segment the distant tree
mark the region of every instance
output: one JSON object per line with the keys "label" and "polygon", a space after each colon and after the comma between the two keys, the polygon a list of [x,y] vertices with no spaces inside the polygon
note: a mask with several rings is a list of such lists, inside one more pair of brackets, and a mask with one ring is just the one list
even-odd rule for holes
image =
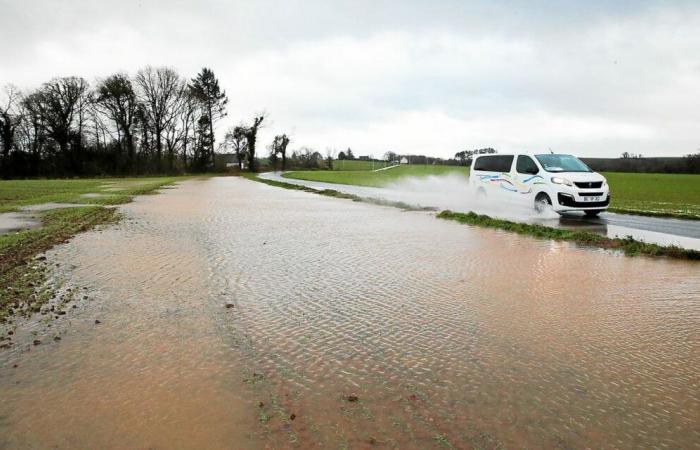
{"label": "distant tree", "polygon": [[154,68],[148,66],[137,73],[135,80],[138,87],[139,100],[142,104],[143,123],[155,141],[156,157],[156,166],[160,170],[162,162],[164,135],[167,129],[173,126],[180,113],[184,98],[185,82],[175,70],[166,67]]}
{"label": "distant tree", "polygon": [[19,109],[21,98],[20,93],[17,88],[11,85],[4,86],[4,97],[0,105],[0,173],[4,173],[4,166],[8,159],[10,151],[16,146],[16,132],[22,121],[22,115]]}
{"label": "distant tree", "polygon": [[351,160],[355,159],[355,157],[351,149],[352,148],[348,148],[345,155],[346,157],[346,159]]}
{"label": "distant tree", "polygon": [[99,111],[106,115],[113,122],[117,135],[117,142],[119,146],[126,154],[129,168],[133,170],[136,162],[134,133],[137,123],[138,101],[131,81],[127,75],[121,74],[114,74],[99,82],[96,90],[95,103]]}
{"label": "distant tree", "polygon": [[326,161],[327,169],[329,170],[333,170],[333,161],[336,156],[337,150],[336,150],[332,148],[327,148],[326,151]]}
{"label": "distant tree", "polygon": [[201,102],[202,108],[207,119],[209,130],[210,141],[207,154],[211,164],[214,165],[214,146],[215,142],[214,133],[214,127],[216,122],[227,115],[226,108],[228,102],[228,98],[224,90],[220,89],[219,82],[212,70],[204,67],[196,77],[192,79],[189,88],[194,98]]}
{"label": "distant tree", "polygon": [[286,165],[287,157],[286,153],[287,151],[287,147],[290,141],[289,137],[285,134],[275,136],[271,145],[271,151],[273,151],[276,157],[277,154],[281,154],[282,158],[282,170],[286,170]]}
{"label": "distant tree", "polygon": [[395,152],[391,151],[387,151],[384,155],[384,160],[388,162],[392,162],[397,160],[398,159],[398,155]]}
{"label": "distant tree", "polygon": [[246,140],[246,145],[248,161],[248,169],[254,172],[257,171],[257,163],[255,159],[256,143],[257,133],[261,125],[265,118],[265,114],[261,114],[261,115],[254,117],[252,125],[240,127],[239,131]]}
{"label": "distant tree", "polygon": [[82,173],[82,134],[84,122],[85,112],[89,102],[88,95],[89,84],[82,78],[76,77],[65,77],[63,78],[56,78],[46,83],[37,91],[38,95],[33,98],[35,108],[37,108],[47,137],[57,144],[60,156],[68,163],[73,173]]}
{"label": "distant tree", "polygon": [[338,155],[338,160],[343,160],[347,159],[345,152],[341,151]]}
{"label": "distant tree", "polygon": [[242,170],[243,166],[243,161],[246,155],[247,145],[244,130],[245,132],[245,127],[242,123],[229,129],[225,136],[226,147],[232,150],[236,155],[239,170]]}
{"label": "distant tree", "polygon": [[697,153],[693,154],[688,154],[683,158],[684,162],[685,170],[690,173],[700,173],[700,148]]}

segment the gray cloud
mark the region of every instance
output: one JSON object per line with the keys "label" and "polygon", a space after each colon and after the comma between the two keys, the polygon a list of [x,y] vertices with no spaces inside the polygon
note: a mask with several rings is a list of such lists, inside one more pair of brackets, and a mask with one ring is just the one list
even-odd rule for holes
{"label": "gray cloud", "polygon": [[203,65],[213,67],[231,97],[229,124],[265,109],[273,120],[261,137],[268,140],[275,131],[292,131],[295,145],[312,145],[319,149],[353,147],[357,153],[381,154],[388,150],[448,156],[463,148],[493,146],[502,150],[555,148],[589,156],[613,156],[625,151],[650,155],[682,155],[700,148],[696,127],[700,111],[700,8],[691,2],[555,2],[513,2],[321,1],[255,2],[75,1],[0,1],[0,83],[11,82],[28,89],[53,76],[79,74],[91,79],[119,70],[132,72],[147,64],[172,66],[191,76]]}

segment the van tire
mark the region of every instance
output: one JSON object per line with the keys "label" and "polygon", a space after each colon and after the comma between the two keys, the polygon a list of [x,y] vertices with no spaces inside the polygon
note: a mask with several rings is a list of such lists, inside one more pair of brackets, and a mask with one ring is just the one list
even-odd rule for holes
{"label": "van tire", "polygon": [[534,204],[534,209],[539,213],[543,213],[545,209],[545,204],[550,206],[552,205],[552,201],[548,194],[541,192],[536,196]]}
{"label": "van tire", "polygon": [[596,217],[603,211],[601,210],[587,210],[583,212],[585,213],[585,216],[591,218]]}

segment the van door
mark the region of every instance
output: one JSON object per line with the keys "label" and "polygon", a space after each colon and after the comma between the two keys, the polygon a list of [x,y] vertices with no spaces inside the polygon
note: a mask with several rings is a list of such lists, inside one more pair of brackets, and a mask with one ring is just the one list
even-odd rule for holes
{"label": "van door", "polygon": [[531,157],[526,155],[518,155],[513,176],[516,182],[515,184],[519,193],[524,194],[532,194],[536,189],[535,185],[544,184],[544,178],[541,176],[539,167]]}

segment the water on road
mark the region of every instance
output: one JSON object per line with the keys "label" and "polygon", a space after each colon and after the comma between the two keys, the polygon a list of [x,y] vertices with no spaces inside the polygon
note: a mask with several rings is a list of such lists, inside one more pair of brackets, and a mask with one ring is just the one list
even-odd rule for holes
{"label": "water on road", "polygon": [[0,355],[0,448],[442,448],[697,448],[700,441],[700,266],[696,263],[619,255],[437,220],[428,212],[410,212],[276,188],[236,177],[185,182],[156,196],[145,196],[122,208],[127,220],[103,230],[84,233],[49,253],[49,262],[74,296],[65,315],[24,324],[15,333],[16,346]]}
{"label": "water on road", "polygon": [[474,195],[465,178],[459,175],[445,176],[410,177],[401,179],[382,188],[328,183],[288,178],[283,177],[281,172],[268,172],[258,175],[265,179],[306,186],[317,190],[330,189],[362,197],[406,203],[413,206],[447,209],[460,212],[472,211],[504,219],[522,222],[540,224],[551,227],[584,230],[607,236],[624,238],[630,236],[642,241],[664,245],[674,245],[690,249],[700,250],[700,221],[660,217],[654,217],[606,212],[595,218],[589,218],[579,213],[572,213],[561,216],[551,212],[541,214],[534,211],[533,205],[513,200],[509,193],[480,202]]}

